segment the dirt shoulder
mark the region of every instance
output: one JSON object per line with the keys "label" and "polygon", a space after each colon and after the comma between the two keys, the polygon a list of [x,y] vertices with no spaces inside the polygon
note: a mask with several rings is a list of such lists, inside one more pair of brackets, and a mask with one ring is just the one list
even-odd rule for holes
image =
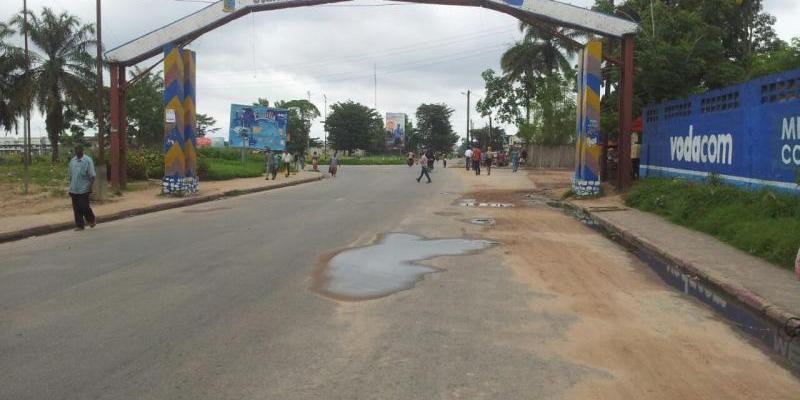
{"label": "dirt shoulder", "polygon": [[[27,229],[38,226],[60,224],[72,221],[71,201],[67,194],[50,191],[43,191],[33,187],[32,194],[23,197],[16,185],[0,184],[0,234]],[[101,217],[115,214],[129,210],[183,202],[186,198],[160,196],[161,188],[159,182],[136,182],[131,185],[130,189],[119,196],[111,196],[99,202],[93,202],[92,207],[96,215]],[[321,174],[308,171],[304,171],[286,178],[280,175],[275,181],[266,181],[264,177],[202,182],[199,193],[189,198],[218,195],[232,191],[271,187],[318,177]]]}
{"label": "dirt shoulder", "polygon": [[[554,192],[568,186],[570,173],[531,171],[526,175],[512,176],[510,172],[499,170],[490,177],[465,174],[461,177],[472,190],[462,196],[482,202],[503,202],[515,205],[507,208],[465,207],[471,218],[492,217],[497,224],[477,229],[484,235],[500,241],[504,249],[504,264],[532,292],[527,306],[530,312],[570,321],[554,339],[536,343],[520,342],[518,346],[558,358],[563,358],[599,372],[597,377],[584,380],[572,387],[565,398],[620,399],[735,398],[792,399],[800,392],[800,381],[772,358],[769,353],[716,316],[710,308],[669,288],[644,264],[623,248],[556,208],[549,206],[545,195],[548,190]],[[534,324],[512,328],[534,332],[560,328]]]}

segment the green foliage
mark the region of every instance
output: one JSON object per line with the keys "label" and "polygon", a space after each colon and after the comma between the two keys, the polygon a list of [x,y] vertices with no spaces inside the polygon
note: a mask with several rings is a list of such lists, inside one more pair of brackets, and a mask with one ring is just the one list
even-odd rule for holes
{"label": "green foliage", "polygon": [[645,179],[637,184],[626,196],[626,202],[629,206],[661,215],[673,222],[714,236],[744,251],[790,269],[793,265],[797,249],[800,244],[800,204],[796,196],[768,191],[748,191],[724,184],[717,179],[708,179],[712,184],[660,179]]}
{"label": "green foliage", "polygon": [[487,149],[490,145],[494,151],[501,151],[505,146],[505,133],[504,129],[492,126],[491,132],[488,126],[478,129],[472,129],[471,132],[472,136],[471,139],[477,142],[479,147],[482,149]]}
{"label": "green foliage", "polygon": [[24,66],[24,58],[22,50],[5,42],[15,32],[7,25],[0,21],[0,128],[9,131],[18,128],[18,117],[23,114],[25,100],[19,95],[20,91],[20,82],[17,76]]}
{"label": "green foliage", "polygon": [[[65,118],[64,114],[66,98],[81,109],[89,109],[94,103],[93,90],[95,86],[95,59],[89,49],[95,46],[93,25],[83,25],[78,18],[65,12],[58,14],[48,7],[43,7],[39,15],[29,11],[27,28],[33,47],[31,54],[31,68],[29,73],[18,76],[21,86],[18,92],[32,99],[34,104],[45,114],[45,124],[48,135],[53,147],[52,158],[53,162],[58,161],[60,137],[65,128]],[[19,14],[10,21],[20,29],[25,25],[23,15]]]}
{"label": "green foliage", "polygon": [[[42,157],[32,157],[32,162],[29,169],[30,179],[30,183],[41,187],[45,190],[65,190],[68,184],[67,162],[52,163],[49,159]],[[24,176],[23,163],[21,155],[0,156],[0,182],[11,183],[16,183],[22,185]]]}
{"label": "green foliage", "polygon": [[435,151],[448,153],[451,152],[459,137],[453,131],[450,119],[454,111],[445,104],[441,104],[423,104],[418,107],[416,112],[417,126],[416,130],[420,143],[427,149]]}
{"label": "green foliage", "polygon": [[575,123],[577,112],[576,100],[574,94],[576,89],[574,83],[576,79],[574,70],[567,70],[563,75],[559,73],[553,73],[537,79],[537,89],[534,102],[532,106],[534,116],[532,137],[532,143],[550,145],[560,145],[573,143],[575,138]]}
{"label": "green foliage", "polygon": [[514,80],[508,77],[495,75],[495,71],[491,69],[487,69],[482,74],[485,86],[485,97],[476,103],[476,110],[484,117],[492,115],[499,121],[508,124],[516,123],[520,120],[521,114],[520,107],[525,105],[520,97],[523,95],[520,90],[514,87]]}
{"label": "green foliage", "polygon": [[305,153],[309,145],[310,137],[310,131],[313,120],[320,117],[320,112],[314,104],[307,100],[303,99],[298,100],[280,101],[276,102],[274,107],[288,109],[288,131],[290,140],[287,144],[287,150],[293,154]]}
{"label": "green foliage", "polygon": [[[634,110],[639,110],[643,106],[741,82],[754,76],[777,71],[791,64],[786,54],[775,57],[771,55],[781,47],[774,30],[774,17],[762,12],[762,0],[689,0],[675,1],[627,0],[623,1],[597,0],[594,9],[641,23],[636,39],[635,58],[636,69]],[[603,99],[604,117],[600,127],[612,137],[617,137],[614,114],[619,100],[615,91]],[[607,41],[604,52],[614,58],[619,58],[619,46],[609,46]],[[607,84],[616,85],[620,75],[616,70],[606,76]]]}
{"label": "green foliage", "polygon": [[326,123],[326,128],[332,148],[351,152],[357,149],[372,151],[381,150],[384,136],[384,128],[383,121],[377,111],[361,104],[351,101],[332,104]]}
{"label": "green foliage", "polygon": [[214,127],[217,123],[216,119],[209,115],[200,113],[196,113],[197,133],[197,137],[204,137],[209,134],[214,133],[220,130],[222,128]]}
{"label": "green foliage", "polygon": [[140,148],[129,151],[127,155],[127,176],[129,180],[136,180],[159,179],[163,178],[164,168],[164,156],[162,151],[150,148]]}
{"label": "green foliage", "polygon": [[[164,93],[164,82],[160,73],[147,72],[127,90],[128,133],[138,146],[159,147],[163,146],[164,135],[164,120],[165,110],[163,97]],[[131,78],[141,75],[142,71],[137,67],[130,74]]]}

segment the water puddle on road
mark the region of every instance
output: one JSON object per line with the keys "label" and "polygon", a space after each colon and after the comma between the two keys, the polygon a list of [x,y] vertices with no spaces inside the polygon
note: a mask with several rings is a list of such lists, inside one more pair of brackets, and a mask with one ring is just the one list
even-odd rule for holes
{"label": "water puddle on road", "polygon": [[443,256],[467,255],[487,249],[497,243],[485,240],[463,239],[426,239],[415,235],[400,233],[391,233],[383,236],[376,244],[342,251],[332,257],[314,274],[312,290],[323,295],[337,300],[358,301],[381,298],[397,292],[410,289],[427,274],[442,271],[436,268],[418,264],[421,261]]}

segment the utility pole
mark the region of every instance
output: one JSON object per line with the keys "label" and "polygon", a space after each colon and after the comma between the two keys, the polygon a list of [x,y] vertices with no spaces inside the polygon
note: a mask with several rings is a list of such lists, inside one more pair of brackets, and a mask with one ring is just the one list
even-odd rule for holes
{"label": "utility pole", "polygon": [[378,64],[374,63],[374,108],[377,112],[377,65]]}
{"label": "utility pole", "polygon": [[466,94],[467,94],[467,129],[466,133],[467,143],[470,143],[470,114],[470,98],[471,92],[469,89]]}
{"label": "utility pole", "polygon": [[102,50],[103,50],[102,39],[101,8],[101,0],[96,0],[96,46],[97,50],[96,63],[96,76],[97,93],[96,106],[97,130],[98,154],[96,155],[97,161],[97,165],[100,166],[101,174],[100,178],[97,180],[98,184],[98,198],[102,200],[103,194],[103,188],[106,176],[106,170],[104,156],[104,122],[103,99],[103,83]]}
{"label": "utility pole", "polygon": [[[27,196],[30,177],[29,175],[30,153],[31,142],[30,133],[30,110],[31,104],[29,96],[28,97],[26,92],[25,105],[24,124],[23,128],[24,176],[24,184],[23,193]],[[24,40],[24,56],[26,77],[29,78],[30,61],[29,57],[28,40],[28,29],[27,25],[28,21],[27,10],[27,0],[23,0],[23,15],[24,20],[23,24]]]}
{"label": "utility pole", "polygon": [[327,154],[327,97],[324,93],[323,95],[324,103],[324,119],[323,123],[324,139],[323,144],[324,146],[323,155]]}

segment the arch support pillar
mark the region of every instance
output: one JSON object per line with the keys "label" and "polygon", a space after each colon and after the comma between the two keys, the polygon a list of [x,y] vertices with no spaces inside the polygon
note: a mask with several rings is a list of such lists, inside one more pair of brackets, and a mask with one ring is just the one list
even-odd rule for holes
{"label": "arch support pillar", "polygon": [[120,64],[115,63],[110,65],[110,151],[111,168],[110,175],[111,184],[115,191],[120,191],[125,189],[127,177],[127,122],[126,99],[126,90],[125,86],[126,78],[126,67]]}
{"label": "arch support pillar", "polygon": [[635,36],[631,34],[623,36],[621,43],[621,66],[619,119],[620,135],[618,139],[619,148],[618,157],[618,170],[617,185],[619,190],[624,190],[631,187],[632,181],[631,140],[632,127],[633,103],[634,53]]}

